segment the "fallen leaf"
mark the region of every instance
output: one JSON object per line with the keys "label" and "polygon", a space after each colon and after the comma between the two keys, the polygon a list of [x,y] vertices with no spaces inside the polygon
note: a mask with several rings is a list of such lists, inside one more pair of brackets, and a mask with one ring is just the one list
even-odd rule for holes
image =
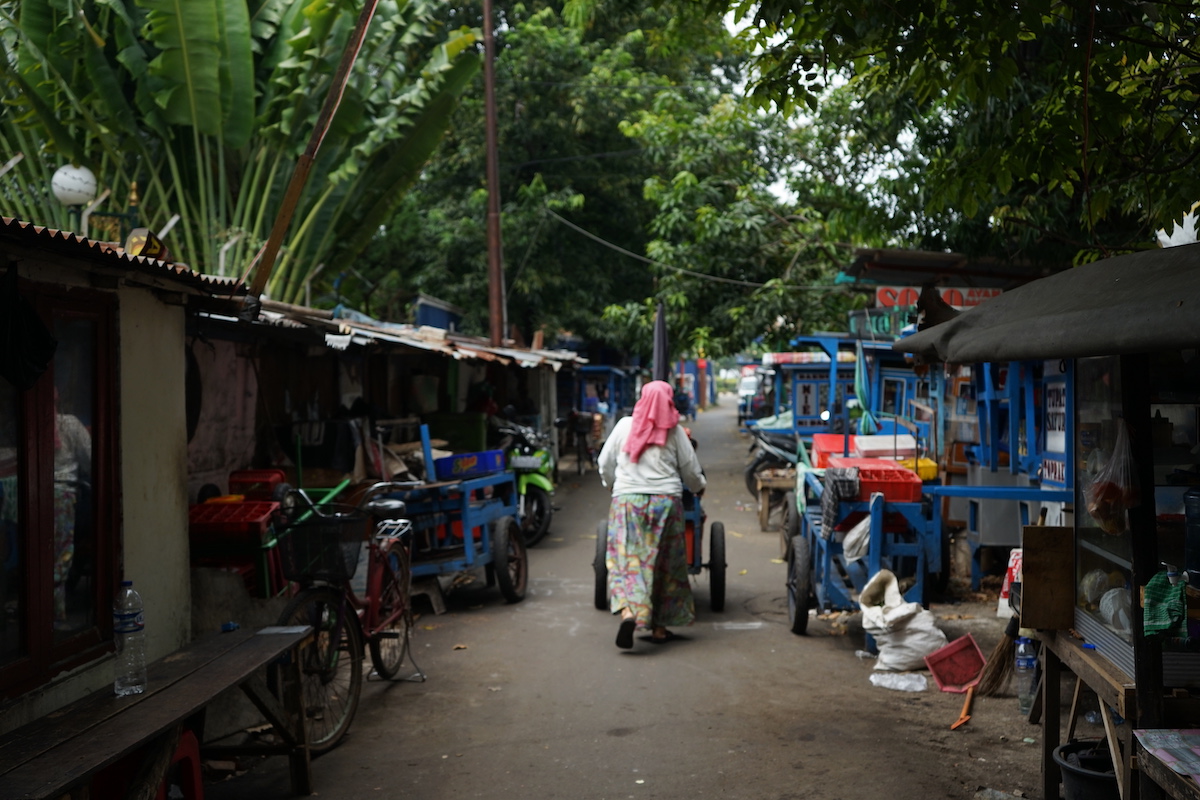
{"label": "fallen leaf", "polygon": [[436,625],[425,625],[421,627],[424,628],[422,629],[429,631],[435,630],[440,626]]}
{"label": "fallen leaf", "polygon": [[553,537],[549,540],[555,542],[561,542],[565,541],[565,539],[561,537]]}
{"label": "fallen leaf", "polygon": [[744,535],[738,532],[730,531],[730,534],[735,537],[740,538],[744,538]]}
{"label": "fallen leaf", "polygon": [[748,574],[748,570],[746,569],[741,569],[738,574],[740,575],[744,575]]}
{"label": "fallen leaf", "polygon": [[786,563],[783,559],[779,558],[773,558],[769,560],[772,562],[770,563],[781,564]]}
{"label": "fallen leaf", "polygon": [[455,644],[452,649],[455,650],[463,650],[468,649],[468,646],[465,644]]}
{"label": "fallen leaf", "polygon": [[498,692],[502,690],[502,687],[496,686],[492,686],[494,687],[488,687],[490,691],[494,692]]}

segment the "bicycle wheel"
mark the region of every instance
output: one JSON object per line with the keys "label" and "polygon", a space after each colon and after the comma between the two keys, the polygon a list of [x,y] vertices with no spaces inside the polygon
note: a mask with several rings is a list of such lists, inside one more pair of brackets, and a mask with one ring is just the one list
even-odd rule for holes
{"label": "bicycle wheel", "polygon": [[303,592],[291,600],[281,616],[280,625],[308,625],[314,628],[314,641],[301,651],[301,675],[303,699],[310,750],[315,756],[329,751],[340,742],[353,720],[361,693],[363,649],[357,617],[341,592],[330,587],[316,587]]}
{"label": "bicycle wheel", "polygon": [[385,564],[377,619],[383,621],[395,617],[378,628],[369,638],[370,657],[376,673],[383,679],[392,679],[396,674],[408,648],[412,619],[409,597],[411,578],[407,548],[399,542],[392,542],[382,555]]}

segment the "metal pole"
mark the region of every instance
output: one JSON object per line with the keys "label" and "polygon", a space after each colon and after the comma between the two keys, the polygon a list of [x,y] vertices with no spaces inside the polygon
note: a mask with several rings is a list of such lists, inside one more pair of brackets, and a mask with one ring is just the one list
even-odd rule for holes
{"label": "metal pole", "polygon": [[483,0],[483,27],[485,50],[484,72],[485,90],[486,172],[488,196],[487,219],[488,274],[489,288],[490,342],[494,346],[501,346],[505,333],[506,313],[500,220],[500,190],[498,164],[497,119],[494,80],[494,67],[495,49],[491,0]]}

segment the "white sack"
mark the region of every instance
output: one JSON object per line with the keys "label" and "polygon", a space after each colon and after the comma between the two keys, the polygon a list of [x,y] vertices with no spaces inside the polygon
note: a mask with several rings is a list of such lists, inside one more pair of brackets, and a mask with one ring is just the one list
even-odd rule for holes
{"label": "white sack", "polygon": [[900,592],[897,579],[891,571],[885,569],[873,576],[860,595],[864,631],[874,637],[879,649],[879,655],[874,668],[878,670],[903,671],[925,668],[924,658],[949,643],[947,637],[937,626],[935,616],[916,602],[905,602]]}

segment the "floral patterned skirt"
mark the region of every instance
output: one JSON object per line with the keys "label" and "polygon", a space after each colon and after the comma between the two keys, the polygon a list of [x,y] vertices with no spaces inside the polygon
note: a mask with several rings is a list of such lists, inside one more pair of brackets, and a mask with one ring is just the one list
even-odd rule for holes
{"label": "floral patterned skirt", "polygon": [[677,495],[614,495],[609,511],[606,559],[611,612],[616,613],[627,607],[633,612],[639,627],[690,625],[695,619],[694,599],[689,581],[682,503]]}

